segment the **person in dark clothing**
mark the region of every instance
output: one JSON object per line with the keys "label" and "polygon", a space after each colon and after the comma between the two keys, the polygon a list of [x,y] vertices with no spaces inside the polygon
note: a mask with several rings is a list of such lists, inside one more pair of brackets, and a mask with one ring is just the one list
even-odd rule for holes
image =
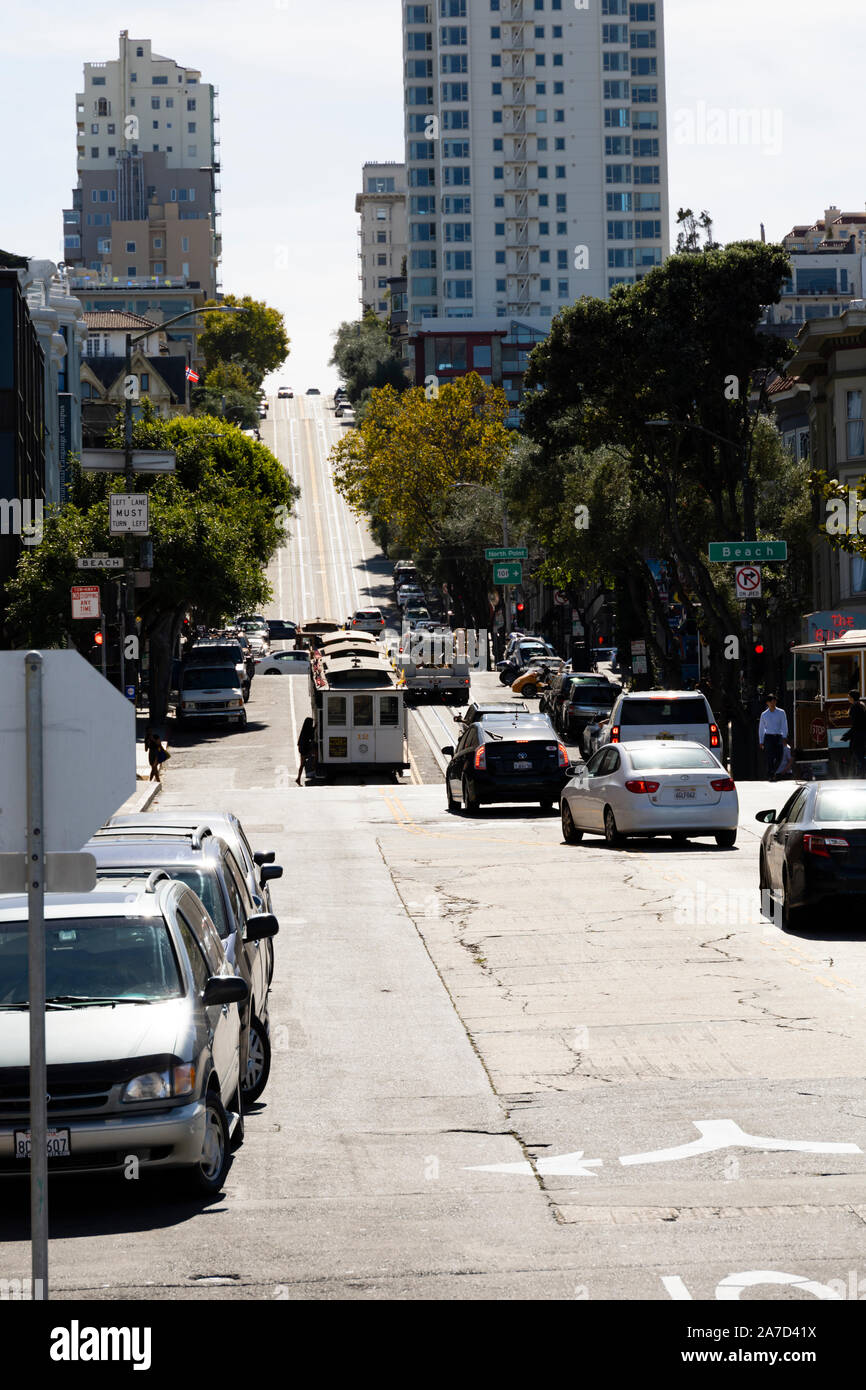
{"label": "person in dark clothing", "polygon": [[849,700],[851,725],[843,737],[843,741],[848,743],[851,754],[852,776],[861,778],[866,776],[866,707],[861,700],[859,690],[852,689],[849,693]]}
{"label": "person in dark clothing", "polygon": [[315,723],[312,717],[308,716],[304,721],[300,731],[297,745],[300,758],[300,763],[295,784],[300,785],[302,775],[308,759],[314,753],[315,743]]}

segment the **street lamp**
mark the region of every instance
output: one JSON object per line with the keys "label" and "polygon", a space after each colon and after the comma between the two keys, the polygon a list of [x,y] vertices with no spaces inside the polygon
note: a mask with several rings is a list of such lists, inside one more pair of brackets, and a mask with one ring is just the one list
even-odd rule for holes
{"label": "street lamp", "polygon": [[[127,494],[133,490],[135,478],[132,443],[133,423],[133,400],[138,398],[138,378],[132,375],[132,355],[134,346],[152,335],[155,331],[162,330],[181,320],[204,313],[248,313],[248,309],[243,306],[220,305],[190,309],[176,315],[160,324],[155,324],[147,330],[134,335],[127,332],[125,340],[124,391],[124,484]],[[133,577],[133,538],[128,532],[125,537],[125,561],[122,585],[124,596],[120,605],[120,647],[121,685],[125,686],[126,675],[124,650],[125,630],[126,624],[123,616],[134,616],[135,596]]]}

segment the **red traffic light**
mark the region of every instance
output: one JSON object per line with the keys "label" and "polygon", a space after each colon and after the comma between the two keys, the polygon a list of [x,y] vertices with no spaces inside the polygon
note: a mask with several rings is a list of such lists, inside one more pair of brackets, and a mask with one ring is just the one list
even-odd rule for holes
{"label": "red traffic light", "polygon": [[103,644],[104,638],[102,631],[98,631],[94,634],[94,638],[93,638],[95,645],[100,646]]}
{"label": "red traffic light", "polygon": [[765,649],[763,644],[759,643],[754,645],[754,651],[755,655],[760,655],[764,654]]}
{"label": "red traffic light", "polygon": [[524,612],[525,606],[523,602],[516,602],[516,610],[519,614]]}

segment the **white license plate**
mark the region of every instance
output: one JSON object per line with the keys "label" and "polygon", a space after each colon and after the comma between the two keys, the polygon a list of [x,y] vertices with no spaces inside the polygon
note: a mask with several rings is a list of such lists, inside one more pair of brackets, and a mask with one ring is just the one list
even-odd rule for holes
{"label": "white license plate", "polygon": [[[47,1157],[52,1158],[62,1158],[70,1156],[70,1129],[48,1128],[47,1133]],[[14,1130],[14,1155],[16,1159],[26,1160],[30,1158],[31,1152],[31,1134],[29,1130]]]}
{"label": "white license plate", "polygon": [[515,771],[520,772],[532,772],[534,767],[529,763],[519,762],[515,762],[513,766]]}
{"label": "white license plate", "polygon": [[694,801],[696,798],[696,789],[675,789],[675,801]]}

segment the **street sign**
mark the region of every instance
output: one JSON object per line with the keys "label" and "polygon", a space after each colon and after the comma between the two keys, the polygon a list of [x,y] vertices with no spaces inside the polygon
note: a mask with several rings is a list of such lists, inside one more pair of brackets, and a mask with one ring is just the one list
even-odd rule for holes
{"label": "street sign", "polygon": [[72,586],[71,591],[72,615],[73,619],[92,619],[101,617],[99,586]]}
{"label": "street sign", "polygon": [[648,674],[647,658],[645,654],[633,654],[632,659],[631,666],[633,674]]}
{"label": "street sign", "polygon": [[[44,830],[41,837],[46,851],[77,851],[135,789],[136,784],[134,715],[127,700],[74,650],[51,650],[43,653]],[[26,797],[24,653],[0,651],[0,790],[0,852],[25,853]]]}
{"label": "street sign", "polygon": [[528,558],[528,550],[524,547],[501,547],[499,548],[491,548],[485,549],[485,558],[490,561],[524,560]]}
{"label": "street sign", "polygon": [[636,639],[631,641],[631,652],[633,657],[637,655],[646,655],[646,643],[645,639]]}
{"label": "street sign", "polygon": [[93,556],[89,557],[82,557],[77,560],[76,564],[78,569],[122,569],[124,566],[124,561],[122,557],[110,557]]}
{"label": "street sign", "polygon": [[709,543],[709,562],[725,563],[748,562],[786,561],[788,557],[786,541],[734,541],[728,542]]}
{"label": "street sign", "polygon": [[125,685],[125,697],[129,700],[135,701],[136,690],[135,685]]}
{"label": "street sign", "polygon": [[754,598],[760,598],[762,594],[762,573],[760,565],[737,566],[735,573],[736,598],[740,600],[748,600]]}
{"label": "street sign", "polygon": [[109,532],[113,535],[129,534],[127,533],[146,535],[149,529],[148,494],[110,494]]}
{"label": "street sign", "polygon": [[[123,450],[96,449],[82,451],[80,457],[82,471],[121,474],[125,471],[125,455]],[[132,470],[137,473],[161,473],[176,471],[176,453],[172,451],[157,451],[133,450],[132,455]]]}
{"label": "street sign", "polygon": [[567,595],[562,590],[555,590],[553,596],[553,601],[556,606],[569,606],[570,601]]}
{"label": "street sign", "polygon": [[493,583],[500,585],[520,585],[522,581],[522,565],[519,561],[512,563],[493,564]]}

